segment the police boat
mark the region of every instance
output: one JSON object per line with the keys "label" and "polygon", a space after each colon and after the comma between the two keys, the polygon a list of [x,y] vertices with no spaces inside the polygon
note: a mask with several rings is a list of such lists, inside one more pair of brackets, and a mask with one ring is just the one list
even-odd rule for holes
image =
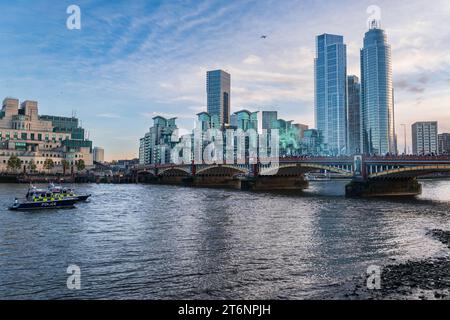
{"label": "police boat", "polygon": [[48,209],[52,209],[73,208],[78,199],[68,197],[64,197],[58,194],[53,193],[47,190],[40,190],[35,188],[32,190],[30,189],[27,194],[25,201],[21,202],[16,198],[13,205],[8,209],[16,211],[21,210],[29,210]]}

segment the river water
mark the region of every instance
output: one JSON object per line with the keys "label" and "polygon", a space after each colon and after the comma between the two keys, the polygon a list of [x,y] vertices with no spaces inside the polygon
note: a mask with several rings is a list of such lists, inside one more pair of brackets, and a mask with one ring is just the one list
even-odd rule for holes
{"label": "river water", "polygon": [[[424,181],[424,194],[415,200],[407,199],[394,200],[384,199],[370,200],[346,199],[343,194],[345,182],[317,182],[302,194],[280,194],[144,185],[76,185],[78,191],[91,193],[93,197],[89,203],[80,204],[74,209],[30,213],[10,212],[5,209],[15,196],[25,194],[26,185],[0,185],[0,299],[255,299],[313,299],[340,297],[344,287],[366,271],[370,265],[384,265],[395,261],[417,260],[449,254],[445,246],[425,234],[433,228],[450,230],[450,180],[444,181]],[[81,270],[81,290],[72,291],[67,288],[68,265],[78,265]]]}

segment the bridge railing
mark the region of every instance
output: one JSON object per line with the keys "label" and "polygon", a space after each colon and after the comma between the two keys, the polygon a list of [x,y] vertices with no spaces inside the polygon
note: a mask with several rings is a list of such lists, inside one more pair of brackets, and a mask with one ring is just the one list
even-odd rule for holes
{"label": "bridge railing", "polygon": [[[295,162],[302,163],[302,162],[309,163],[313,162],[322,163],[334,163],[338,164],[343,163],[352,163],[355,159],[351,156],[327,157],[297,156],[295,157],[265,158],[258,159],[260,164],[277,163],[291,163]],[[403,162],[409,162],[413,161],[422,163],[439,161],[450,162],[450,155],[429,155],[419,156],[407,155],[377,156],[374,155],[370,156],[364,156],[363,158],[365,162],[392,162],[396,161],[400,164]],[[143,170],[147,168],[155,169],[163,169],[175,167],[182,167],[191,166],[193,163],[186,163],[184,164],[163,164],[139,165],[134,167],[135,170]],[[245,164],[251,165],[253,163],[247,158]],[[217,164],[210,164],[204,163],[200,164],[196,163],[196,165],[219,165]],[[240,165],[238,164],[229,164],[223,163],[223,165]]]}

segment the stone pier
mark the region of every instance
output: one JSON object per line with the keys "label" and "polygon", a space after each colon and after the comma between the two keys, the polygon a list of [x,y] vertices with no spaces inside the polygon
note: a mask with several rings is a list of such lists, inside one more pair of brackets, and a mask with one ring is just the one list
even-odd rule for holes
{"label": "stone pier", "polygon": [[183,185],[191,187],[206,188],[217,188],[234,189],[241,190],[241,181],[240,179],[227,176],[204,176],[198,175],[200,176],[194,176],[183,179]]}
{"label": "stone pier", "polygon": [[416,178],[396,178],[398,179],[375,180],[354,180],[346,186],[346,196],[351,197],[379,197],[402,196],[416,196],[422,194],[422,187]]}
{"label": "stone pier", "polygon": [[257,176],[259,177],[249,178],[242,181],[242,190],[263,191],[274,191],[303,190],[308,188],[309,184],[307,180],[305,180],[303,176]]}

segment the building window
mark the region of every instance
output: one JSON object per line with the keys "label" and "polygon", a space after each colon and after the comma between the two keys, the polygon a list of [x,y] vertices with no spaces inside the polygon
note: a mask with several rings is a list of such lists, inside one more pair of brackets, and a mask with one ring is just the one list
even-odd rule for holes
{"label": "building window", "polygon": [[38,141],[42,141],[42,134],[38,134]]}
{"label": "building window", "polygon": [[27,140],[27,133],[22,133],[21,136],[21,140]]}
{"label": "building window", "polygon": [[35,140],[35,134],[33,133],[31,133],[31,138],[29,139],[34,140]]}

